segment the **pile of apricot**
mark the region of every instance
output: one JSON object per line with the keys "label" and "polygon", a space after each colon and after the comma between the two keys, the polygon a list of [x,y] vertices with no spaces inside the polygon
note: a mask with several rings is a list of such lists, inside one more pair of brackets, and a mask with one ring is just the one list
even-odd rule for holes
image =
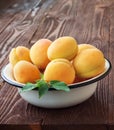
{"label": "pile of apricot", "polygon": [[43,79],[48,82],[52,80],[56,80],[65,82],[67,84],[71,84],[75,82],[79,82],[81,80],[86,80],[86,79],[94,77],[103,72],[105,68],[105,59],[103,54],[101,50],[100,50],[94,46],[89,44],[79,44],[78,46],[77,40],[72,37],[68,36],[64,36],[59,38],[54,41],[53,42],[47,39],[41,39],[32,45],[30,49],[26,47],[22,46],[18,46],[18,47],[12,49],[9,55],[9,61],[13,67],[13,72],[15,80],[21,83],[34,82],[39,79],[41,79],[41,72],[44,74]]}

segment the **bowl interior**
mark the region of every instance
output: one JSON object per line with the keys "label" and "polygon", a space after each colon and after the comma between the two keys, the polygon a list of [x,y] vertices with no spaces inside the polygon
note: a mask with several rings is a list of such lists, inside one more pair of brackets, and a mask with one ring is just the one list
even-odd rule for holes
{"label": "bowl interior", "polygon": [[[105,77],[110,71],[111,69],[111,64],[109,60],[105,59],[105,71],[102,73],[93,78],[86,80],[81,82],[75,83],[68,85],[70,88],[73,88],[85,86],[87,85],[98,81]],[[25,84],[20,83],[16,81],[15,80],[13,74],[13,70],[11,64],[10,63],[8,64],[2,68],[1,75],[4,80],[8,83],[12,85],[17,87],[22,88]]]}

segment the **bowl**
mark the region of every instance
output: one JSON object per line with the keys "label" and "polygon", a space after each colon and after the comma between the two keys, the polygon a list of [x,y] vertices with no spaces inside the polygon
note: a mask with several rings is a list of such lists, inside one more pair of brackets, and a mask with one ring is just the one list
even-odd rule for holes
{"label": "bowl", "polygon": [[[33,105],[45,108],[63,108],[73,106],[83,102],[89,98],[93,95],[97,87],[97,82],[106,76],[110,72],[111,68],[111,64],[109,60],[107,59],[105,59],[105,71],[102,73],[93,78],[80,82],[68,85],[70,87],[70,91],[69,92],[59,91],[53,89],[49,89],[49,90],[43,97],[39,98],[39,96],[37,90],[32,90],[24,92],[19,93],[23,99]],[[18,92],[24,85],[24,84],[18,82],[14,79],[12,71],[14,71],[13,70],[10,63],[8,64],[2,68],[1,75],[4,80],[11,85],[18,88]]]}

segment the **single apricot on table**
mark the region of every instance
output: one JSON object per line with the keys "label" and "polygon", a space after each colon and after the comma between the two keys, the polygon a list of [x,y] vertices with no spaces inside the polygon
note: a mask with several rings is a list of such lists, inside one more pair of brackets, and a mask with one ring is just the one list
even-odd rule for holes
{"label": "single apricot on table", "polygon": [[52,41],[51,41],[47,39],[41,39],[39,40],[34,44],[33,45],[30,49],[30,56],[33,63],[38,66],[38,68],[42,69],[46,69],[45,68],[50,61],[47,56],[47,50],[50,45],[51,45]]}
{"label": "single apricot on table", "polygon": [[13,69],[14,77],[16,80],[17,81],[21,83],[25,83],[30,82],[34,83],[37,79],[40,79],[40,72],[36,66],[31,63],[27,61],[22,60],[18,62],[17,63],[14,67]]}
{"label": "single apricot on table", "polygon": [[64,58],[70,60],[71,60],[75,57],[78,52],[78,47],[77,42],[73,37],[67,36],[63,36],[65,37],[61,37],[57,39],[53,42],[52,43],[49,47],[47,53],[49,59],[52,60],[59,58]]}
{"label": "single apricot on table", "polygon": [[105,59],[103,53],[98,49],[94,48],[92,49],[88,49],[83,51],[77,55],[73,61],[73,65],[77,74],[78,77],[84,79],[91,78],[96,76],[101,73],[105,70]]}
{"label": "single apricot on table", "polygon": [[29,51],[30,50],[26,47],[22,46],[17,46],[19,47],[14,48],[10,51],[9,58],[9,62],[14,66],[17,62],[21,60],[25,60],[29,62],[31,62]]}
{"label": "single apricot on table", "polygon": [[56,80],[65,82],[65,83],[69,84],[73,83],[73,82],[75,78],[75,71],[71,63],[66,59],[65,59],[59,58],[61,59],[56,59],[51,61],[47,66],[44,72],[44,80],[46,80],[48,82],[52,80]]}

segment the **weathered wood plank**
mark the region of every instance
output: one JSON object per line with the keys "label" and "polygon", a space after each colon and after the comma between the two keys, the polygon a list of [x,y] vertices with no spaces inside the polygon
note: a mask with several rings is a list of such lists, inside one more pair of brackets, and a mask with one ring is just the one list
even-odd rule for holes
{"label": "weathered wood plank", "polygon": [[[21,98],[20,97],[16,88],[11,86],[6,85],[0,92],[0,107],[1,105],[0,110],[0,123],[3,124],[25,124],[30,123],[28,122],[35,123],[37,121],[41,121],[37,116],[37,120],[35,114],[30,113],[29,111],[26,111],[28,108],[29,107],[30,110],[32,106],[29,106],[30,105]],[[30,117],[31,115],[31,119]]]}
{"label": "weathered wood plank", "polygon": [[114,72],[113,74],[114,70],[114,66],[113,68],[114,64],[114,54],[113,56],[114,50],[114,13],[111,12],[114,12],[114,2],[110,7],[110,13],[109,17],[110,23],[110,34],[109,32],[110,39],[109,54],[109,59],[111,60],[112,66],[112,70],[109,76],[109,80],[107,81],[109,81],[108,86],[110,88],[109,95],[112,95],[110,96],[109,97],[109,122],[111,125],[110,129],[113,130],[114,128],[114,81],[113,83],[114,79]]}
{"label": "weathered wood plank", "polygon": [[35,124],[27,125],[28,124],[22,125],[15,125],[10,124],[6,125],[0,125],[0,130],[21,130],[19,129],[26,130],[41,130],[41,128],[39,124]]}

